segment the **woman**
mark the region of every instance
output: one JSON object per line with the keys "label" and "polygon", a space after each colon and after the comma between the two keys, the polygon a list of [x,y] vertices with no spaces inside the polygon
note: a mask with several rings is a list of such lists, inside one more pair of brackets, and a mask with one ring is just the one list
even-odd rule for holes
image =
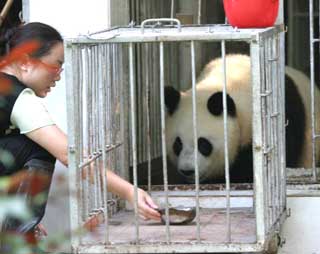
{"label": "woman", "polygon": [[[63,39],[55,29],[45,24],[34,22],[19,27],[8,33],[1,40],[6,42],[6,53],[3,58],[8,62],[1,62],[0,86],[8,89],[0,89],[0,152],[5,159],[0,161],[0,176],[12,175],[23,170],[23,174],[14,191],[18,194],[23,195],[32,212],[32,219],[25,222],[12,218],[7,218],[3,223],[3,230],[22,233],[33,232],[44,215],[47,198],[56,158],[68,167],[67,137],[52,120],[46,109],[37,97],[45,98],[60,78],[64,57]],[[133,185],[119,177],[111,171],[107,171],[108,186],[109,190],[132,203],[134,198],[134,190]],[[141,217],[159,220],[161,215],[155,210],[156,206],[147,193],[139,188],[138,201],[139,213]],[[34,199],[35,187],[37,192],[45,192],[45,202],[38,203]],[[31,53],[21,53],[23,46],[26,50],[35,47]]]}

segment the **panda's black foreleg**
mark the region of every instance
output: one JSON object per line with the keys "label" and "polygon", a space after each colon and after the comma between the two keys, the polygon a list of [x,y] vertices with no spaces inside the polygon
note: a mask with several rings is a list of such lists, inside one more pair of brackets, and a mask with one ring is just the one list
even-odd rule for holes
{"label": "panda's black foreleg", "polygon": [[252,145],[248,145],[240,150],[235,161],[234,162],[231,166],[230,171],[230,179],[231,183],[252,183],[253,181],[253,162]]}

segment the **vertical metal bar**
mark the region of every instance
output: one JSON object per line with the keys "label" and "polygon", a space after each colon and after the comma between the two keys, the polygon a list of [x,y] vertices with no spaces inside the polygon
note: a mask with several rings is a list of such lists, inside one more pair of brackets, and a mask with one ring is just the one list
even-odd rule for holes
{"label": "vertical metal bar", "polygon": [[[83,141],[84,137],[83,132],[84,128],[83,126],[84,122],[83,115],[83,87],[84,83],[83,76],[83,61],[82,52],[80,47],[77,47],[75,51],[76,51],[76,60],[78,64],[79,65],[76,65],[77,70],[77,74],[79,81],[78,90],[79,92],[77,97],[78,97],[80,101],[80,97],[82,102],[77,105],[78,111],[80,116],[82,116],[80,121],[79,122],[79,142],[79,150],[80,148],[79,157],[79,161],[83,161],[84,157],[84,146]],[[86,218],[87,205],[85,195],[85,182],[82,176],[84,168],[79,168],[80,176],[80,198],[79,202],[81,207],[81,216],[83,222]]]}
{"label": "vertical metal bar", "polygon": [[224,149],[225,171],[226,193],[226,209],[227,231],[227,242],[231,243],[231,231],[230,210],[230,184],[229,163],[228,138],[228,133],[227,112],[227,76],[226,55],[226,51],[225,42],[223,39],[221,42],[221,48],[223,64],[222,63],[223,83],[223,111],[224,133]]}
{"label": "vertical metal bar", "polygon": [[[288,13],[290,13],[290,15],[288,18],[288,27],[294,28],[295,27],[295,19],[293,14],[295,13],[295,1],[288,1],[287,3]],[[294,60],[295,53],[294,55],[295,48],[294,46],[289,44],[288,47],[288,63],[286,63],[290,66],[294,66],[295,64],[295,58]],[[288,30],[288,40],[289,42],[293,42],[295,41],[294,34],[294,30],[292,29],[291,28],[289,32]]]}
{"label": "vertical metal bar", "polygon": [[270,68],[268,75],[270,75],[269,79],[270,81],[270,85],[269,85],[272,92],[271,97],[271,103],[270,118],[271,122],[270,124],[271,130],[271,134],[270,138],[271,138],[272,149],[271,168],[272,168],[271,175],[271,179],[272,199],[272,224],[274,224],[276,220],[277,216],[276,205],[276,196],[277,192],[276,177],[277,164],[276,163],[277,155],[276,136],[275,136],[277,132],[276,123],[275,106],[274,104],[277,98],[276,99],[277,94],[275,89],[274,88],[274,79],[275,77],[273,69],[273,58],[274,58],[272,50],[272,37],[268,39],[268,43],[267,43],[269,54],[268,53],[269,70]]}
{"label": "vertical metal bar", "polygon": [[313,0],[309,0],[309,15],[310,39],[309,37],[310,43],[310,77],[311,81],[310,85],[311,101],[311,111],[312,121],[311,125],[312,129],[312,160],[313,176],[313,180],[315,181],[317,180],[316,165],[315,151],[316,147],[315,142],[316,137],[315,128],[315,100],[314,96],[315,88],[314,90],[315,82],[315,77],[314,48],[314,44],[315,40],[314,35],[314,26],[313,15],[314,11]]}
{"label": "vertical metal bar", "polygon": [[252,41],[250,45],[251,65],[251,73],[252,95],[252,104],[253,116],[252,120],[253,124],[252,128],[253,132],[253,149],[254,157],[253,155],[254,177],[255,203],[256,227],[257,243],[263,243],[266,238],[266,222],[265,201],[264,180],[263,149],[263,141],[262,120],[261,111],[262,113],[261,89],[262,79],[261,74],[262,62],[260,58],[260,46],[258,41]]}
{"label": "vertical metal bar", "polygon": [[[80,117],[81,115],[81,103],[77,103],[81,100],[80,95],[81,97],[82,83],[82,77],[80,69],[81,69],[81,55],[79,51],[79,48],[74,48],[73,56],[75,63],[74,69],[76,77],[76,81],[78,84],[75,91],[73,92],[77,93],[78,101],[74,102],[76,103],[76,112],[79,112]],[[81,177],[81,169],[78,169],[80,178],[79,185],[79,196],[80,216],[80,220],[84,221],[83,205],[84,205],[82,201],[83,199],[83,183]],[[81,149],[82,144],[82,140],[80,135],[78,141],[79,149]],[[79,130],[82,130],[81,126],[82,122],[82,118],[78,123],[79,127],[78,126]],[[79,152],[79,158],[80,162],[83,158],[82,157],[82,153]]]}
{"label": "vertical metal bar", "polygon": [[134,67],[133,46],[133,42],[129,42],[129,64],[130,86],[130,102],[131,108],[130,106],[131,112],[131,127],[132,149],[133,171],[134,193],[134,208],[135,220],[136,240],[137,245],[139,242],[139,225],[138,204],[138,195],[137,174],[137,154],[136,127],[136,123],[135,90],[135,86]]}
{"label": "vertical metal bar", "polygon": [[286,207],[286,166],[285,143],[285,98],[284,94],[285,88],[285,72],[284,46],[284,33],[279,34],[281,35],[277,35],[277,46],[278,54],[279,58],[277,67],[278,73],[278,88],[279,98],[278,100],[280,117],[279,118],[279,127],[280,131],[279,137],[280,155],[279,162],[280,168],[279,175],[280,173],[279,179],[280,187],[281,187],[279,192],[281,213],[285,211]]}
{"label": "vertical metal bar", "polygon": [[[282,184],[282,165],[281,160],[282,152],[282,144],[281,140],[282,136],[282,127],[283,129],[281,116],[282,114],[281,103],[283,103],[281,96],[282,83],[280,78],[281,72],[283,76],[284,75],[281,68],[280,61],[281,56],[280,55],[279,40],[280,38],[278,34],[273,36],[273,41],[274,57],[278,59],[275,61],[273,66],[275,75],[274,84],[274,88],[276,92],[276,103],[277,119],[276,123],[277,133],[276,139],[277,147],[277,169],[276,173],[277,187],[276,204],[278,212],[277,218],[281,217],[282,211],[282,204],[281,200],[282,196],[281,191],[283,187]],[[285,182],[284,185],[285,188]]]}
{"label": "vertical metal bar", "polygon": [[268,60],[270,59],[269,44],[269,38],[263,41],[263,48],[265,52],[263,61],[264,61],[265,68],[263,70],[263,74],[265,77],[265,87],[266,87],[265,91],[266,107],[265,106],[266,113],[265,118],[266,116],[266,124],[265,128],[266,138],[266,148],[265,155],[267,158],[267,179],[266,177],[267,185],[267,207],[268,213],[267,211],[268,217],[268,228],[272,224],[273,206],[272,208],[273,202],[273,185],[272,180],[273,180],[272,176],[273,168],[273,157],[274,149],[272,141],[272,120],[271,116],[272,112],[272,89],[270,85],[270,80],[271,76],[270,69],[270,63]]}
{"label": "vertical metal bar", "polygon": [[[93,94],[93,100],[92,102],[93,106],[93,110],[94,122],[93,121],[94,127],[93,131],[94,130],[98,129],[99,114],[97,105],[99,99],[98,94],[98,73],[96,59],[97,61],[97,53],[96,51],[97,47],[96,44],[93,48],[93,60],[91,64],[94,78],[93,89],[94,89]],[[93,208],[97,209],[99,206],[99,199],[98,178],[98,170],[97,163],[98,159],[93,160],[94,166],[94,189],[96,202],[96,206]],[[98,137],[99,133],[93,132],[94,148],[94,152],[96,156],[98,153]]]}
{"label": "vertical metal bar", "polygon": [[148,191],[150,194],[151,190],[151,143],[152,145],[151,138],[150,119],[150,84],[151,82],[149,73],[151,73],[149,69],[151,65],[150,49],[150,45],[149,44],[145,44],[146,49],[145,54],[146,52],[146,59],[147,65],[145,71],[146,79],[145,77],[146,93],[145,105],[146,107],[147,135],[147,151],[148,171]]}
{"label": "vertical metal bar", "polygon": [[263,175],[262,180],[263,184],[262,188],[265,195],[264,198],[264,210],[265,214],[264,221],[265,228],[267,229],[269,224],[269,209],[268,203],[270,198],[269,185],[268,187],[269,166],[268,159],[265,152],[267,152],[269,147],[268,132],[268,107],[267,109],[268,103],[268,92],[266,80],[266,72],[265,74],[266,65],[265,61],[266,55],[264,43],[264,40],[259,40],[260,48],[260,87],[261,107],[261,111],[260,111],[262,123],[262,147],[262,163],[263,167],[262,172]]}
{"label": "vertical metal bar", "polygon": [[[95,108],[97,120],[96,121],[96,127],[97,129],[101,129],[102,125],[101,116],[102,106],[101,101],[104,99],[101,97],[103,90],[104,89],[100,89],[101,85],[101,79],[102,75],[101,64],[99,60],[100,55],[101,57],[100,46],[102,44],[99,44],[95,46],[95,66],[94,66],[96,78],[96,97]],[[101,157],[96,160],[95,166],[96,164],[96,189],[98,205],[98,209],[102,208],[102,202],[101,169],[101,163],[102,157]],[[102,152],[103,147],[101,147],[101,142],[102,140],[100,131],[98,131],[95,136],[97,140],[96,143],[96,150],[97,154],[101,152]]]}
{"label": "vertical metal bar", "polygon": [[79,189],[79,171],[77,165],[78,160],[78,156],[76,152],[77,142],[77,128],[76,124],[78,121],[77,115],[75,114],[76,110],[76,104],[75,100],[67,100],[75,95],[75,90],[77,85],[75,82],[76,76],[74,72],[74,66],[76,66],[73,60],[73,48],[71,43],[67,43],[64,45],[65,49],[65,60],[66,58],[65,67],[65,74],[66,82],[70,85],[66,86],[67,106],[67,116],[69,121],[67,122],[68,128],[68,164],[69,168],[68,172],[69,176],[69,193],[70,191],[69,199],[70,209],[69,213],[70,217],[70,235],[71,239],[70,240],[72,248],[74,248],[78,246],[80,242],[79,236],[75,232],[79,227],[81,220],[81,213],[78,200],[78,195],[76,194]]}
{"label": "vertical metal bar", "polygon": [[164,91],[164,47],[163,42],[159,42],[160,64],[160,96],[161,104],[160,102],[161,108],[161,135],[162,141],[163,173],[164,188],[165,194],[165,204],[166,226],[166,242],[169,243],[171,242],[170,230],[169,225],[169,212],[168,207],[169,203],[168,194],[168,182],[167,167],[167,163],[166,156],[167,158],[165,131],[165,112]]}
{"label": "vertical metal bar", "polygon": [[[280,171],[281,193],[280,191],[281,199],[281,207],[284,211],[286,208],[286,152],[285,154],[286,149],[286,145],[285,124],[286,121],[285,116],[285,42],[285,33],[283,32],[277,36],[277,40],[278,46],[277,44],[279,59],[278,64],[278,68],[279,78],[278,76],[279,84],[279,101],[278,99],[279,105],[280,115],[279,119],[280,131],[280,139],[279,137],[280,143]],[[283,1],[284,0],[280,1],[281,5],[281,12],[279,12],[279,23],[283,25]],[[293,4],[295,2],[291,1],[289,2]]]}
{"label": "vertical metal bar", "polygon": [[285,158],[285,149],[283,149],[285,136],[284,111],[284,97],[282,91],[284,88],[284,69],[282,63],[283,59],[281,47],[281,38],[283,34],[275,36],[275,45],[276,55],[279,57],[275,66],[277,75],[276,83],[276,87],[278,95],[277,104],[277,109],[279,114],[278,121],[278,127],[279,131],[277,139],[278,141],[278,151],[279,149],[278,162],[279,169],[278,174],[278,183],[279,187],[278,194],[278,202],[280,215],[285,207],[286,187],[286,183],[285,181],[286,177],[285,173],[286,169]]}
{"label": "vertical metal bar", "polygon": [[200,25],[201,23],[201,18],[202,4],[202,0],[198,0],[198,11],[197,20],[197,24]]}
{"label": "vertical metal bar", "polygon": [[[87,122],[88,132],[87,141],[88,153],[88,157],[89,159],[92,155],[93,151],[92,146],[93,142],[92,137],[92,124],[93,120],[92,109],[92,77],[93,72],[92,72],[90,63],[91,61],[91,54],[92,54],[90,46],[86,48],[86,66],[87,82],[86,87],[87,109]],[[88,207],[88,216],[90,212],[90,208],[91,208],[95,206],[95,202],[94,193],[92,185],[92,169],[90,165],[87,166],[88,170],[88,188],[87,197],[89,206]],[[92,198],[89,197],[94,197]]]}
{"label": "vertical metal bar", "polygon": [[[154,110],[157,114],[152,114],[154,117],[153,117],[155,124],[155,128],[154,134],[153,136],[156,141],[156,143],[161,145],[161,121],[155,120],[155,119],[155,115],[160,114],[161,114],[161,107],[160,103],[155,103],[157,104],[153,104]],[[159,75],[160,61],[153,66],[153,73],[152,71],[153,77],[153,85],[154,83],[153,90],[153,94],[154,98],[157,98],[157,90],[160,85],[160,73]],[[156,59],[159,57],[159,48],[157,44],[153,44],[153,58]],[[156,147],[156,151],[153,152],[158,155],[160,155],[162,150],[161,146],[159,145]]]}
{"label": "vertical metal bar", "polygon": [[275,211],[276,219],[279,218],[280,213],[279,198],[280,200],[279,191],[281,186],[280,183],[280,176],[279,172],[281,169],[281,164],[279,158],[279,156],[281,153],[279,142],[281,137],[280,136],[280,130],[279,119],[280,115],[279,102],[279,94],[278,92],[280,85],[278,77],[278,70],[277,65],[279,61],[279,56],[277,48],[277,43],[276,36],[271,37],[271,60],[270,58],[271,64],[271,73],[273,96],[273,105],[272,114],[273,126],[273,130],[274,154],[274,163],[275,167],[274,176],[274,184],[275,188],[274,195],[274,207]]}
{"label": "vertical metal bar", "polygon": [[[90,103],[91,107],[91,109],[90,114],[92,119],[91,126],[91,140],[92,140],[90,144],[92,147],[92,156],[96,155],[96,138],[95,134],[96,126],[96,121],[97,117],[95,108],[96,96],[96,88],[97,84],[96,79],[96,71],[94,67],[95,59],[95,46],[91,46],[91,55],[89,65],[92,80],[90,81],[91,87],[90,87],[92,95]],[[90,197],[94,199],[94,205],[91,209],[91,211],[93,207],[94,209],[98,207],[98,198],[96,186],[97,185],[96,180],[96,160],[94,160],[91,167],[92,181],[91,188],[92,186],[92,195],[94,195]]]}
{"label": "vertical metal bar", "polygon": [[[319,149],[319,143],[318,139],[320,138],[319,127],[319,123],[320,119],[317,118],[319,118],[318,109],[315,108],[316,102],[316,100],[319,100],[319,96],[316,96],[313,100],[314,109],[315,111],[313,117],[314,115],[314,135],[315,139],[314,144],[315,144],[313,150],[316,157],[316,150]],[[320,60],[320,1],[318,1],[318,11],[317,15],[318,19],[318,31],[317,35],[318,35],[317,41],[318,45],[318,63]],[[318,174],[319,174],[316,168],[318,166],[315,162],[319,159],[315,157],[313,160],[314,164],[313,167],[314,165],[314,180],[318,180],[319,178]],[[316,82],[318,81],[320,84],[320,78],[318,78],[318,80],[314,82],[314,87],[317,86]],[[315,92],[316,92],[315,90],[313,94],[315,97]]]}
{"label": "vertical metal bar", "polygon": [[271,198],[270,187],[270,171],[269,154],[271,150],[270,145],[269,135],[270,127],[269,128],[270,123],[268,113],[269,115],[269,107],[268,109],[270,95],[270,91],[268,88],[268,86],[266,74],[267,64],[265,60],[267,57],[267,53],[265,43],[266,43],[266,39],[259,41],[260,47],[260,59],[261,67],[260,71],[261,81],[261,106],[262,128],[262,136],[263,144],[262,148],[263,152],[263,190],[265,194],[264,205],[265,218],[264,225],[265,223],[266,234],[270,224],[270,213],[271,215],[269,203]]}
{"label": "vertical metal bar", "polygon": [[[91,152],[91,148],[90,144],[91,139],[90,128],[91,128],[90,124],[92,119],[91,118],[90,110],[91,92],[90,86],[91,82],[91,72],[89,68],[90,57],[89,56],[89,47],[86,46],[85,49],[84,54],[85,54],[84,58],[85,62],[86,82],[86,87],[85,96],[87,104],[86,107],[86,123],[87,131],[86,142],[87,150],[86,148],[87,156],[87,160],[90,156]],[[91,197],[90,199],[91,193],[90,175],[91,173],[90,166],[87,166],[86,175],[86,195],[87,209],[86,213],[89,217],[90,207],[94,206],[93,205]]]}
{"label": "vertical metal bar", "polygon": [[102,141],[101,146],[102,144],[102,173],[103,171],[102,178],[102,189],[104,214],[106,222],[105,225],[105,244],[109,244],[109,240],[110,236],[109,234],[108,203],[108,181],[106,172],[107,168],[106,143],[106,119],[107,113],[106,106],[107,108],[105,94],[106,86],[111,82],[107,82],[106,72],[110,68],[110,64],[107,64],[106,44],[102,44],[104,45],[100,45],[101,50],[100,59],[100,64],[101,68],[100,69],[101,73],[100,94],[102,96],[101,100],[102,122],[101,135]]}
{"label": "vertical metal bar", "polygon": [[[107,44],[107,66],[108,64],[107,73],[107,79],[108,77],[105,94],[106,102],[106,110],[105,108],[107,118],[105,126],[107,145],[111,145],[114,144],[113,135],[114,137],[115,130],[113,127],[113,119],[115,112],[113,108],[114,103],[115,105],[113,92],[114,84],[114,75],[113,71],[115,67],[115,63],[114,61],[115,57],[120,57],[113,49],[113,44]],[[107,168],[113,170],[116,174],[120,173],[115,161],[114,156],[114,149],[113,151],[108,152],[106,158],[107,156]],[[117,205],[111,202],[111,210],[110,214],[117,212]],[[117,199],[116,195],[109,193],[108,201],[111,199]],[[128,170],[128,167],[124,169]]]}
{"label": "vertical metal bar", "polygon": [[195,198],[196,204],[196,213],[197,235],[197,240],[199,244],[200,242],[200,213],[199,192],[199,176],[198,155],[198,144],[197,117],[197,109],[196,104],[197,106],[196,89],[196,81],[195,52],[195,48],[194,41],[191,41],[191,56],[192,78],[192,95],[193,117],[193,125],[194,147],[194,154],[195,176],[195,188],[196,194]]}
{"label": "vertical metal bar", "polygon": [[[175,0],[171,0],[171,5],[170,14],[170,18],[173,19],[175,17],[174,12],[175,14],[174,10],[175,12]],[[171,24],[173,24],[172,21]]]}
{"label": "vertical metal bar", "polygon": [[160,99],[158,95],[158,98],[154,96],[154,93],[160,91],[158,90],[159,84],[159,79],[156,79],[155,76],[156,72],[154,67],[158,65],[158,61],[153,61],[153,59],[158,59],[153,57],[159,54],[156,54],[156,48],[153,43],[150,43],[149,48],[150,46],[150,52],[149,50],[150,57],[148,61],[149,65],[149,71],[148,69],[149,74],[150,84],[150,91],[149,89],[150,94],[149,98],[157,98],[156,100],[154,99],[149,101],[150,109],[150,135],[153,145],[151,148],[151,156],[154,156],[154,154],[159,154],[159,147],[161,136],[159,132],[159,130],[160,120],[156,121],[155,116],[156,114],[160,115],[160,111],[157,111],[157,105],[159,108],[160,104],[159,101]]}
{"label": "vertical metal bar", "polygon": [[281,87],[280,72],[280,63],[279,65],[280,57],[280,53],[278,41],[280,36],[276,35],[273,38],[273,56],[277,58],[273,65],[275,78],[274,79],[274,89],[276,93],[275,98],[275,109],[277,114],[276,123],[277,134],[275,138],[277,146],[276,163],[277,168],[276,173],[276,183],[277,187],[276,194],[276,204],[278,212],[277,216],[278,218],[281,214],[281,208],[282,210],[281,203],[281,191],[282,187],[281,182],[281,155],[282,151],[281,146],[281,133],[282,135],[281,127],[282,129],[281,122],[281,106],[280,108],[281,100],[281,95],[280,91]]}
{"label": "vertical metal bar", "polygon": [[[115,113],[112,108],[113,102],[112,79],[113,75],[112,70],[114,65],[113,60],[114,53],[112,49],[112,44],[106,44],[108,45],[107,64],[108,66],[106,70],[107,72],[106,74],[108,79],[106,84],[105,86],[106,92],[105,90],[106,111],[106,115],[105,113],[106,119],[105,127],[106,137],[106,145],[111,146],[113,145],[113,141],[112,138],[114,131],[113,126],[112,128],[113,122],[113,117]],[[107,160],[107,168],[110,169],[117,174],[118,174],[116,165],[115,165],[113,156],[114,150],[110,151],[106,154]],[[115,212],[114,205],[112,205],[110,211],[111,209],[110,213],[111,217],[114,212]],[[109,197],[114,198],[115,196],[114,194],[110,194]]]}
{"label": "vertical metal bar", "polygon": [[[139,163],[145,159],[144,156],[145,155],[144,150],[145,140],[144,142],[144,137],[143,133],[145,133],[144,128],[145,128],[144,115],[145,114],[141,114],[143,108],[142,103],[138,103],[136,106],[137,126],[138,126],[136,136],[137,134],[137,163]],[[136,66],[135,64],[136,72],[136,83],[140,85],[136,87],[136,95],[138,99],[143,98],[143,86],[144,86],[142,77],[143,75],[143,64],[137,64]],[[135,50],[136,50],[135,54],[137,58],[137,62],[145,62],[145,58],[144,60],[141,50],[142,52],[142,45],[140,44],[136,44],[136,46]],[[145,7],[146,5],[143,1],[143,10],[145,14]]]}
{"label": "vertical metal bar", "polygon": [[128,125],[129,117],[129,109],[128,105],[129,99],[128,97],[129,95],[128,91],[129,83],[128,68],[129,70],[128,61],[124,60],[128,58],[127,56],[128,54],[127,47],[122,44],[118,44],[119,48],[118,59],[119,61],[117,66],[120,71],[117,78],[115,85],[119,91],[119,99],[120,107],[119,118],[120,131],[119,138],[122,144],[121,148],[120,157],[120,170],[119,174],[126,179],[129,179],[129,170],[128,170],[130,162],[129,155],[129,141],[128,143],[129,137]]}
{"label": "vertical metal bar", "polygon": [[[119,63],[121,57],[119,44],[111,44],[110,47],[112,47],[112,52],[111,56],[113,59],[111,67],[112,71],[112,78],[110,82],[110,86],[113,91],[114,91],[113,100],[112,105],[113,103],[113,113],[110,114],[114,116],[113,128],[113,132],[114,134],[112,139],[113,144],[122,142],[120,140],[120,135],[121,131],[120,124],[120,89],[121,85],[117,82],[121,82],[121,78],[119,76],[121,75]],[[120,151],[118,148],[112,152],[115,156],[115,163],[114,161],[115,166],[114,166],[117,170],[117,174],[119,174],[120,176],[121,170],[121,166],[122,166],[120,158]],[[115,204],[113,209],[118,209]],[[128,167],[124,169],[128,171]],[[124,179],[128,179],[130,178],[126,178]]]}

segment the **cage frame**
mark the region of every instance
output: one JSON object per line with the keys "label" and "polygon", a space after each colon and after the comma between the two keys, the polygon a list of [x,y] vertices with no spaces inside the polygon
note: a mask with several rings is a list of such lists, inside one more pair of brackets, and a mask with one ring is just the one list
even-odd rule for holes
{"label": "cage frame", "polygon": [[[134,244],[85,246],[80,246],[79,236],[75,232],[79,226],[80,209],[78,203],[78,195],[69,195],[71,228],[71,244],[73,253],[153,253],[190,252],[258,252],[266,250],[269,246],[270,242],[274,240],[282,224],[286,217],[286,206],[284,203],[284,208],[280,216],[276,220],[272,229],[270,229],[268,233],[265,227],[266,219],[265,201],[263,181],[264,174],[263,169],[263,151],[262,128],[261,87],[262,77],[260,76],[262,67],[261,58],[261,42],[271,37],[284,31],[283,26],[280,25],[268,28],[260,29],[239,29],[224,25],[216,25],[179,27],[179,23],[177,26],[172,26],[158,28],[150,27],[118,27],[105,31],[76,38],[65,39],[66,79],[67,87],[68,131],[69,137],[68,141],[69,163],[69,183],[70,193],[74,193],[81,188],[77,174],[79,158],[76,152],[76,137],[78,132],[76,122],[79,121],[74,113],[76,109],[75,105],[78,101],[69,99],[74,97],[74,90],[73,84],[77,83],[77,78],[72,75],[74,66],[72,52],[72,47],[81,44],[114,43],[137,43],[152,42],[193,41],[247,41],[250,45],[250,53],[251,63],[255,62],[251,65],[252,85],[253,123],[253,132],[254,172],[254,191],[259,194],[254,196],[255,203],[256,227],[256,243],[252,244],[239,243],[211,244],[206,243],[194,244],[181,244],[177,243],[163,244]],[[280,169],[281,174],[285,175],[285,156],[283,152],[281,155],[282,168]],[[282,72],[284,74],[284,66],[281,64]],[[179,29],[181,30],[177,36]],[[283,187],[285,190],[285,183]]]}

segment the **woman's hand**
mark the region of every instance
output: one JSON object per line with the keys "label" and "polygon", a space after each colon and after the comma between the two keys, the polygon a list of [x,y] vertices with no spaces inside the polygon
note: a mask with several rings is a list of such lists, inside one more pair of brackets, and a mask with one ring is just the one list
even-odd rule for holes
{"label": "woman's hand", "polygon": [[[142,219],[146,220],[151,219],[155,220],[160,221],[161,217],[160,213],[156,210],[155,209],[159,207],[154,203],[154,202],[147,192],[139,188],[138,189],[138,209],[139,215]],[[134,204],[134,188],[132,188],[132,190],[129,194],[127,199],[133,206]]]}
{"label": "woman's hand", "polygon": [[[134,186],[130,183],[120,177],[110,170],[107,170],[108,191],[118,195],[122,198],[125,199],[129,202],[134,206]],[[156,210],[157,206],[153,201],[151,197],[142,189],[138,188],[138,211],[141,218],[146,219],[152,219],[160,221],[161,217],[160,213]]]}

